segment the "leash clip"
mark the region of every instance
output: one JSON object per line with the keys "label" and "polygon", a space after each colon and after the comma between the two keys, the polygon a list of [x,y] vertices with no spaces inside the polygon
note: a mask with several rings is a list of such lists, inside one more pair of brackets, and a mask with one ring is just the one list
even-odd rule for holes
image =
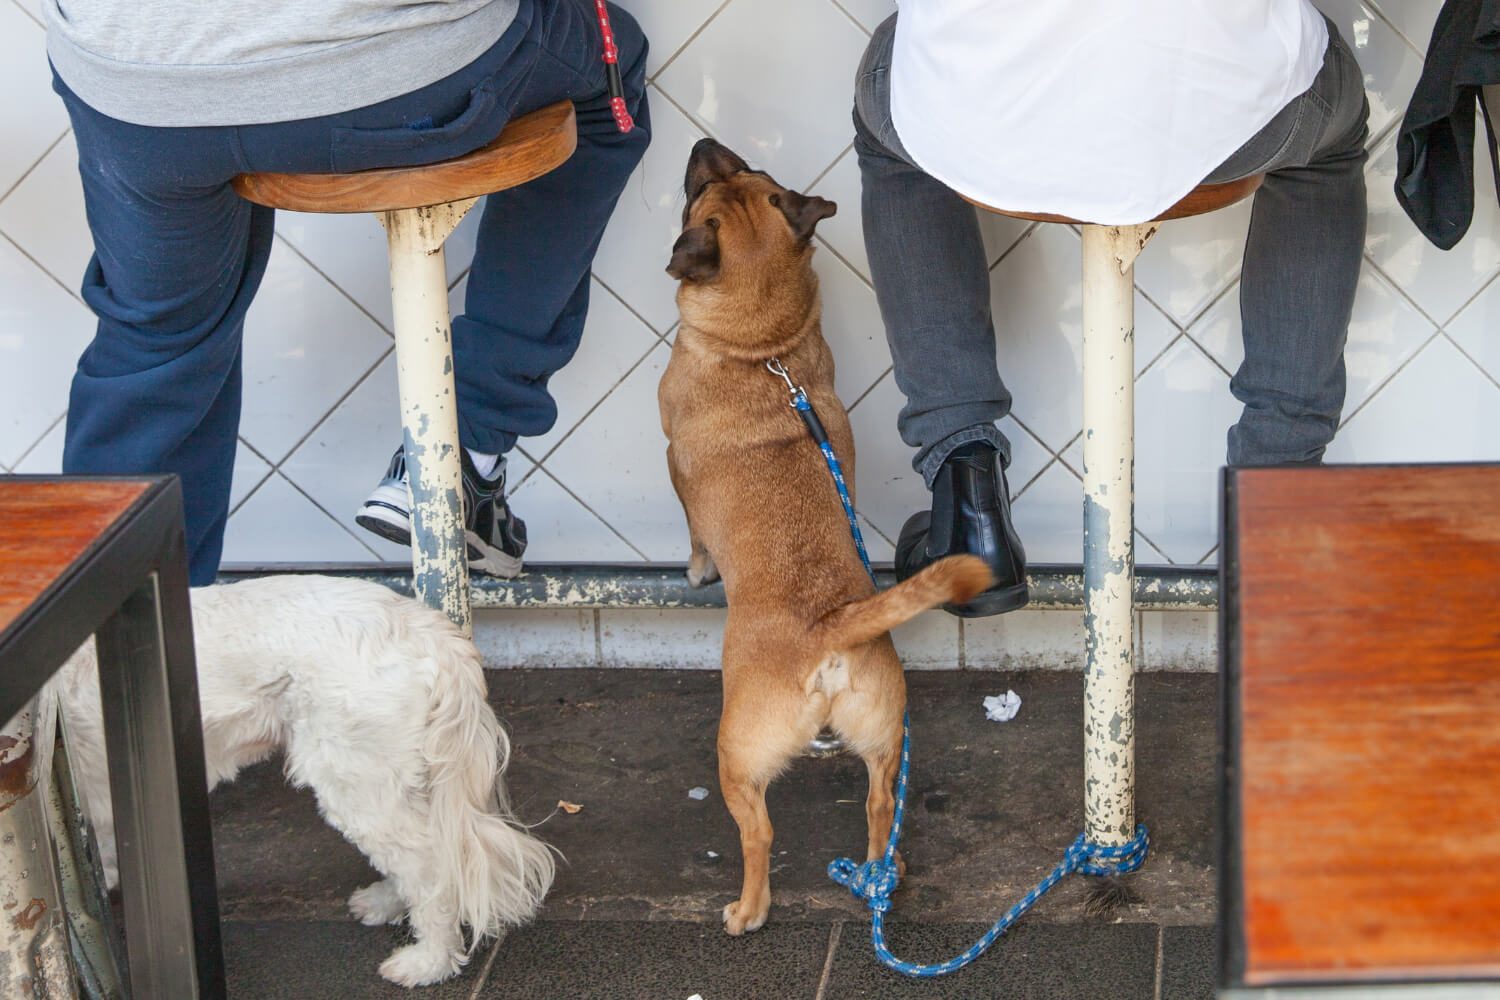
{"label": "leash clip", "polygon": [[794,406],[795,401],[801,390],[793,381],[784,365],[776,358],[772,358],[765,362],[766,368],[773,374],[780,377],[786,384]]}

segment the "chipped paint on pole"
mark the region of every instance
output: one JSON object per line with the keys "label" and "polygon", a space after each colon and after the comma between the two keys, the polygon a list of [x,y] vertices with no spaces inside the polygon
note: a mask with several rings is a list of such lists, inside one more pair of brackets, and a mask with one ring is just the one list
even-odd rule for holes
{"label": "chipped paint on pole", "polygon": [[1085,705],[1085,804],[1087,837],[1096,844],[1115,847],[1128,841],[1134,832],[1134,619],[1133,480],[1134,372],[1133,261],[1155,230],[1155,225],[1110,227],[1083,226],[1084,570],[1086,644]]}
{"label": "chipped paint on pole", "polygon": [[76,997],[61,892],[49,826],[46,777],[50,772],[55,729],[55,700],[38,697],[0,729],[0,997],[57,1000]]}
{"label": "chipped paint on pole", "polygon": [[467,635],[471,630],[467,552],[463,507],[457,407],[443,242],[474,203],[473,199],[451,204],[386,212],[381,216],[388,238],[403,439],[411,493],[411,531],[414,587],[417,598],[447,614]]}

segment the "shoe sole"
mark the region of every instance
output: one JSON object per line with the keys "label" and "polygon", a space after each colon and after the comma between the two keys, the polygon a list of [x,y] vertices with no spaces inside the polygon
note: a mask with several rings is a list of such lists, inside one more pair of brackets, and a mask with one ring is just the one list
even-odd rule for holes
{"label": "shoe sole", "polygon": [[946,604],[942,606],[945,611],[962,618],[979,618],[993,616],[1020,609],[1029,602],[1029,586],[1023,583],[1009,587],[983,592],[968,602],[961,604]]}
{"label": "shoe sole", "polygon": [[355,516],[355,522],[361,527],[395,544],[410,547],[409,522],[406,518],[382,504],[373,502],[366,502]]}
{"label": "shoe sole", "polygon": [[[471,570],[508,579],[521,575],[524,560],[485,543],[474,531],[465,530],[467,556]],[[408,521],[383,505],[367,503],[354,518],[358,525],[392,543],[410,548],[410,530]]]}

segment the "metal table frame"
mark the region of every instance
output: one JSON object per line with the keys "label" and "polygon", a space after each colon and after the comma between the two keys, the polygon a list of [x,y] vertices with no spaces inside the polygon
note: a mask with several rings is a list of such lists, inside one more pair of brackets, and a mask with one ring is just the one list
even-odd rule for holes
{"label": "metal table frame", "polygon": [[[139,1000],[223,997],[226,992],[190,612],[181,490],[177,477],[147,477],[152,485],[20,616],[0,634],[0,721],[24,709],[58,668],[91,635],[96,638],[119,862],[131,995]],[[59,477],[10,477],[35,481]]]}

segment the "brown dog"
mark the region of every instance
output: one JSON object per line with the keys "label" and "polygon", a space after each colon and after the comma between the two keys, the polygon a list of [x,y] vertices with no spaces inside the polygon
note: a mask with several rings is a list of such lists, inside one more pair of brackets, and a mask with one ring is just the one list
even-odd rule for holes
{"label": "brown dog", "polygon": [[684,226],[667,271],[681,282],[676,299],[683,319],[658,392],[670,473],[688,520],[692,554],[687,576],[695,586],[723,577],[729,606],[722,652],[724,702],[717,740],[721,791],[740,830],[744,863],[742,896],[722,911],[726,930],[736,935],[762,927],[770,907],[769,863],[772,829],[764,800],[767,786],[826,724],[868,764],[868,857],[882,855],[893,815],[892,783],[899,766],[905,690],[903,671],[887,631],[930,607],[967,600],[990,585],[991,575],[981,559],[965,555],[942,560],[901,585],[877,594],[858,557],[844,511],[820,450],[789,403],[788,386],[765,365],[775,357],[806,391],[839,457],[852,492],[855,450],[845,408],[834,393],[834,361],[821,333],[817,276],[811,267],[813,227],[835,212],[834,203],[787,190],[715,141],[705,139],[695,146],[687,168]]}

